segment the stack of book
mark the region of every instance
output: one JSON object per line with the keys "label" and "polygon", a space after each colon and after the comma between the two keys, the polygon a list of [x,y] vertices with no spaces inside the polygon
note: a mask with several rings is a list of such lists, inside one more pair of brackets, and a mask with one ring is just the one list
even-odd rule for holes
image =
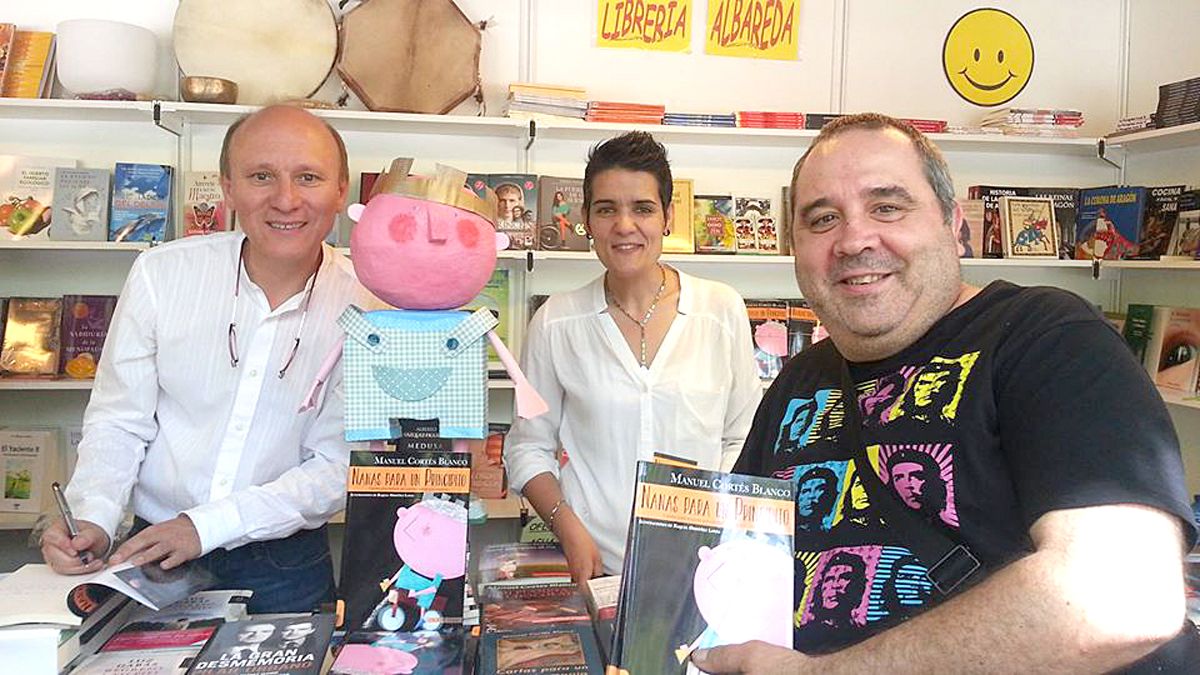
{"label": "stack of book", "polygon": [[805,129],[805,113],[795,112],[740,111],[736,112],[737,126],[748,128]]}
{"label": "stack of book", "polygon": [[1156,114],[1151,113],[1141,115],[1126,117],[1119,120],[1116,125],[1115,130],[1110,136],[1125,134],[1155,127]]}
{"label": "stack of book", "polygon": [[999,128],[1004,134],[1057,137],[1077,137],[1079,128],[1084,124],[1084,115],[1082,111],[1070,109],[1034,108],[1002,108],[985,115],[980,122],[983,128]]}
{"label": "stack of book", "polygon": [[511,83],[509,87],[508,99],[505,113],[507,117],[521,119],[560,118],[583,119],[588,108],[585,89],[581,88],[527,83]]}
{"label": "stack of book", "polygon": [[1194,123],[1200,121],[1200,76],[1159,86],[1159,95],[1155,117],[1157,128],[1163,128]]}
{"label": "stack of book", "polygon": [[946,132],[948,124],[946,120],[911,118],[903,118],[903,121],[907,122],[923,133],[942,133]]}
{"label": "stack of book", "polygon": [[737,117],[732,113],[700,113],[678,112],[666,112],[663,117],[663,125],[707,127],[737,127]]}
{"label": "stack of book", "polygon": [[594,122],[661,124],[665,113],[665,106],[622,102],[600,101],[591,101],[588,106],[585,118],[587,121]]}

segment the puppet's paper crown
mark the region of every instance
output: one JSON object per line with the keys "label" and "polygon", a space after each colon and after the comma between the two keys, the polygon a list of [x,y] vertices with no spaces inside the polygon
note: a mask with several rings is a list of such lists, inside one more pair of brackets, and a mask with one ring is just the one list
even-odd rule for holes
{"label": "puppet's paper crown", "polygon": [[413,161],[409,158],[398,158],[393,160],[389,169],[379,175],[369,197],[379,194],[393,194],[453,206],[476,214],[494,225],[496,221],[498,206],[496,194],[489,188],[485,188],[483,197],[465,189],[466,173],[444,165],[437,165],[437,173],[434,177],[408,175]]}

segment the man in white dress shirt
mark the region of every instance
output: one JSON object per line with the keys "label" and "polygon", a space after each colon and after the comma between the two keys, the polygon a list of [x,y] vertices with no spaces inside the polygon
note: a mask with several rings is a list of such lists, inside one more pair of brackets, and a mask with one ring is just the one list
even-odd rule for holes
{"label": "man in white dress shirt", "polygon": [[[335,320],[349,303],[368,306],[375,300],[355,279],[349,262],[323,243],[347,197],[348,171],[344,142],[330,126],[302,109],[276,105],[237,121],[227,133],[221,155],[221,178],[226,200],[236,213],[241,231],[190,238],[148,250],[133,264],[114,316],[85,418],[78,465],[66,493],[81,531],[72,539],[61,520],[49,527],[42,539],[43,556],[54,569],[65,574],[91,573],[107,563],[159,561],[167,569],[196,558],[217,576],[220,587],[252,589],[251,612],[303,611],[333,598],[332,569],[324,523],[343,506],[349,447],[344,439],[341,375],[337,368],[317,408],[297,414],[304,393],[341,334]],[[113,551],[112,541],[125,507],[132,504],[136,533]]]}

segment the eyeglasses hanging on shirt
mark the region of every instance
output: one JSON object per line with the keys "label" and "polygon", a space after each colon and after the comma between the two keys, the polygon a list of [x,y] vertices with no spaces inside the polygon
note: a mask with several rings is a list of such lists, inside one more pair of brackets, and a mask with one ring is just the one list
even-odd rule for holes
{"label": "eyeglasses hanging on shirt", "polygon": [[[234,300],[232,312],[228,330],[228,343],[231,368],[237,368],[240,361],[237,340],[236,322],[238,302],[240,295],[240,283],[241,273],[244,263],[244,251],[247,240],[243,240],[242,245],[239,250],[239,256],[235,279]],[[298,328],[291,347],[278,372],[278,377],[282,379],[297,355],[313,291],[322,262],[319,262],[306,288],[302,306],[302,312]]]}

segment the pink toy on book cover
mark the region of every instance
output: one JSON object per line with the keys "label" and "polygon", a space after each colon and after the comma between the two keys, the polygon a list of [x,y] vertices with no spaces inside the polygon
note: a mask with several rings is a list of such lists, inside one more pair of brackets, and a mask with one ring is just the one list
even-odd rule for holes
{"label": "pink toy on book cover", "polygon": [[496,197],[489,191],[482,198],[465,188],[465,173],[439,165],[435,177],[409,175],[411,159],[398,159],[380,175],[366,204],[352,204],[347,212],[356,223],[351,236],[351,258],[358,279],[370,292],[398,309],[365,312],[351,305],[338,321],[348,334],[327,358],[301,410],[314,407],[322,387],[338,360],[343,358],[347,441],[369,441],[381,449],[385,442],[399,437],[399,419],[438,420],[440,436],[454,439],[466,452],[466,439],[487,437],[486,336],[514,382],[518,417],[533,418],[547,411],[546,403],[528,382],[512,355],[495,334],[496,319],[487,310],[457,311],[484,288],[496,265],[496,250],[506,248],[505,236],[495,231]]}

